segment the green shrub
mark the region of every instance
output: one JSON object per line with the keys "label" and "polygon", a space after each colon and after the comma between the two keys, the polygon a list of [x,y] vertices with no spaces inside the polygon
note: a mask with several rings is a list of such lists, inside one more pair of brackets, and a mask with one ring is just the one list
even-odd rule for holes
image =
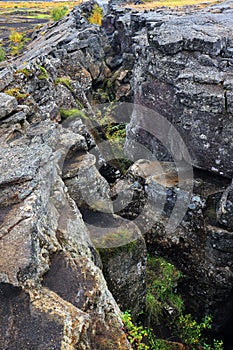
{"label": "green shrub", "polygon": [[147,346],[144,342],[144,338],[148,336],[147,332],[142,326],[138,326],[133,323],[132,320],[130,312],[126,311],[122,316],[122,320],[124,324],[128,340],[130,342],[134,349],[140,350],[142,349],[149,350],[149,346]]}
{"label": "green shrub", "polygon": [[164,259],[160,257],[150,257],[149,255],[147,265],[147,279],[146,281],[147,285],[146,306],[147,315],[148,319],[147,320],[149,326],[152,323],[160,324],[160,319],[164,318],[163,317],[163,312],[172,308],[174,316],[181,313],[184,309],[184,305],[182,299],[180,295],[176,293],[177,284],[182,275],[181,272],[176,269],[175,266],[168,262]]}
{"label": "green shrub", "polygon": [[[181,342],[185,343],[193,349],[203,348],[203,350],[223,350],[223,342],[218,340],[213,340],[208,337],[208,332],[212,327],[212,318],[208,315],[203,318],[201,322],[197,322],[190,314],[183,314],[184,308],[183,300],[176,290],[178,282],[182,276],[181,272],[176,269],[175,266],[160,257],[148,257],[146,285],[147,283],[146,307],[147,323],[150,328],[153,324],[154,330],[162,321],[170,330],[172,335],[180,339]],[[158,349],[165,350],[168,345],[163,341],[159,348],[158,341],[150,330],[148,331],[150,344],[154,341],[155,347],[150,347],[150,349]],[[165,312],[172,309],[172,312]]]}
{"label": "green shrub", "polygon": [[122,316],[122,320],[124,324],[125,334],[126,332],[127,337],[133,348],[133,349],[138,350],[144,349],[145,350],[172,350],[171,346],[168,341],[166,341],[162,339],[157,339],[155,335],[153,333],[151,329],[144,328],[142,325],[138,326],[133,323],[131,315],[129,311],[126,311]]}
{"label": "green shrub", "polygon": [[58,21],[65,16],[68,11],[68,7],[66,6],[58,6],[60,7],[56,7],[52,10],[51,15],[51,16],[54,21]]}
{"label": "green shrub", "polygon": [[4,61],[5,59],[6,54],[4,49],[1,47],[0,48],[0,62]]}
{"label": "green shrub", "polygon": [[107,138],[109,142],[109,146],[111,150],[113,156],[112,165],[119,169],[120,170],[122,174],[124,174],[132,163],[132,162],[125,157],[124,152],[124,147],[126,135],[126,123],[116,123],[111,121],[111,118],[107,117],[106,119],[105,117],[99,122],[102,126]]}
{"label": "green shrub", "polygon": [[14,43],[18,43],[22,42],[24,35],[21,33],[17,32],[13,30],[10,34],[9,37],[10,41],[12,41]]}
{"label": "green shrub", "polygon": [[185,314],[187,315],[180,315],[176,324],[177,330],[177,334],[181,339],[183,342],[193,346],[194,345],[202,345],[200,344],[202,337],[202,331],[207,329],[211,329],[211,324],[212,320],[210,316],[205,317],[201,323],[199,323],[195,320],[193,318],[190,314]]}
{"label": "green shrub", "polygon": [[26,42],[30,40],[29,38],[26,38],[25,34],[17,32],[14,30],[10,33],[9,37],[11,50],[11,54],[14,56],[20,54],[20,53],[24,47],[26,43]]}
{"label": "green shrub", "polygon": [[95,4],[93,8],[91,16],[88,19],[89,23],[94,24],[101,25],[102,23],[103,15],[103,11],[101,7],[96,4]]}
{"label": "green shrub", "polygon": [[214,339],[213,341],[205,338],[204,333],[212,328],[212,317],[208,315],[204,317],[199,324],[189,313],[185,315],[180,315],[176,323],[176,330],[177,334],[181,341],[191,346],[197,347],[201,347],[205,350],[223,350],[223,341]]}

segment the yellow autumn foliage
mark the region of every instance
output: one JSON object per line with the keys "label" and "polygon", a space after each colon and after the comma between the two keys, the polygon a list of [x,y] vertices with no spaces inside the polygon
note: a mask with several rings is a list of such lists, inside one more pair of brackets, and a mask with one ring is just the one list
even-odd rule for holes
{"label": "yellow autumn foliage", "polygon": [[88,20],[90,24],[96,24],[100,26],[102,23],[103,15],[103,11],[101,7],[96,4],[95,4],[93,8],[92,13]]}

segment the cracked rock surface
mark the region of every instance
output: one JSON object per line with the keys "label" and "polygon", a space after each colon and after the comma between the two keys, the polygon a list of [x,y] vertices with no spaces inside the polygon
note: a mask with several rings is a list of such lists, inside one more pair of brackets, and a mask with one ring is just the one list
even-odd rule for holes
{"label": "cracked rock surface", "polygon": [[[215,328],[231,330],[232,319],[233,243],[232,237],[233,207],[232,183],[233,81],[232,0],[200,10],[161,10],[145,13],[117,7],[112,3],[101,27],[89,24],[87,20],[93,6],[91,2],[74,9],[59,22],[48,24],[40,31],[35,31],[32,40],[23,54],[0,68],[0,315],[0,343],[2,349],[38,349],[99,350],[131,349],[121,322],[121,310],[130,309],[135,317],[145,306],[145,274],[147,250],[163,255],[175,264],[187,276],[189,283],[182,288],[190,310],[199,313],[210,312],[214,315]],[[124,117],[128,122],[125,152],[134,163],[125,174],[117,173],[106,162],[103,155],[112,155],[111,149],[104,150],[105,133],[97,122],[96,104],[114,102],[134,102],[152,110],[150,124],[145,126],[145,115],[131,105]],[[155,111],[173,125],[187,147],[194,170],[193,192],[189,195],[181,188],[175,162],[179,162],[188,154],[178,149],[179,143],[172,135],[173,128],[163,129],[167,122],[159,124],[153,117]],[[166,224],[178,198],[186,205],[184,215],[175,229],[166,232]],[[109,169],[110,185],[102,169]],[[138,144],[148,150],[145,156]],[[164,201],[161,213],[159,206]],[[150,206],[145,204],[149,198]]]}

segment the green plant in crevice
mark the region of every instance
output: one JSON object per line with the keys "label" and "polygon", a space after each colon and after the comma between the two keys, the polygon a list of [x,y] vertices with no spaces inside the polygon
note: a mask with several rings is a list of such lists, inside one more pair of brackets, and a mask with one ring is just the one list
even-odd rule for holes
{"label": "green plant in crevice", "polygon": [[61,84],[65,86],[73,93],[74,91],[71,85],[71,81],[69,77],[59,77],[61,78],[57,78],[55,81],[55,83],[56,85]]}
{"label": "green plant in crevice", "polygon": [[78,109],[60,109],[60,112],[61,118],[65,119],[71,117],[79,117],[85,119],[86,117],[85,113]]}
{"label": "green plant in crevice", "polygon": [[126,334],[129,341],[135,350],[140,350],[142,349],[149,350],[149,346],[145,344],[144,340],[148,335],[147,331],[141,326],[138,326],[133,323],[131,315],[129,311],[125,311],[123,315],[122,316],[122,320],[124,324]]}
{"label": "green plant in crevice", "polygon": [[200,345],[200,341],[202,337],[202,331],[204,330],[211,329],[212,318],[210,316],[206,316],[199,324],[190,314],[183,315],[183,314],[178,317],[178,319],[176,325],[176,329],[177,333],[183,342],[188,344],[191,345]]}
{"label": "green plant in crevice", "polygon": [[22,73],[23,74],[28,78],[32,73],[32,71],[31,71],[27,68],[21,68],[23,69],[19,69],[15,72],[18,74]]}
{"label": "green plant in crevice", "polygon": [[4,49],[0,46],[0,62],[4,61],[6,56],[6,53]]}
{"label": "green plant in crevice", "polygon": [[189,314],[184,314],[186,315],[181,314],[177,320],[176,325],[176,332],[177,336],[181,339],[181,341],[187,344],[193,348],[196,349],[201,346],[205,350],[223,350],[223,340],[210,339],[205,335],[206,331],[211,330],[212,328],[212,318],[210,315],[206,315],[201,321],[202,322],[198,322]]}
{"label": "green plant in crevice", "polygon": [[103,123],[103,128],[112,151],[113,156],[113,160],[112,163],[124,174],[132,163],[132,162],[127,159],[124,154],[124,147],[126,136],[126,123],[119,123],[111,122],[111,118],[110,120],[109,118],[105,125]]}
{"label": "green plant in crevice", "polygon": [[129,311],[125,311],[122,316],[122,320],[124,325],[124,329],[128,339],[133,349],[138,350],[144,349],[145,350],[172,350],[171,344],[167,341],[162,339],[158,339],[152,331],[153,330],[145,328],[141,325],[137,325],[132,322],[132,318],[130,313]]}
{"label": "green plant in crevice", "polygon": [[80,110],[84,109],[84,105],[80,102],[78,98],[76,97],[75,101]]}
{"label": "green plant in crevice", "polygon": [[160,324],[161,321],[170,329],[171,335],[177,337],[182,342],[190,346],[190,349],[197,349],[201,347],[205,350],[223,350],[223,342],[220,340],[213,340],[208,336],[208,332],[212,329],[212,317],[208,315],[206,316],[199,322],[194,319],[192,315],[184,313],[184,304],[182,298],[177,292],[177,285],[182,276],[181,272],[175,268],[175,266],[168,262],[163,258],[157,256],[151,257],[149,255],[148,259],[146,285],[147,284],[146,306],[147,324],[149,327],[153,327],[156,331],[156,326]]}
{"label": "green plant in crevice", "polygon": [[16,98],[18,101],[23,100],[29,96],[29,95],[30,94],[21,92],[19,88],[11,88],[6,90],[3,92],[9,95]]}
{"label": "green plant in crevice", "polygon": [[40,70],[41,74],[38,75],[38,79],[41,80],[47,80],[49,77],[47,70],[42,66],[38,66],[39,70]]}
{"label": "green plant in crevice", "polygon": [[96,111],[95,116],[96,114],[96,120],[99,126],[99,131],[101,128],[100,139],[105,141],[108,140],[109,155],[109,159],[111,159],[110,164],[119,170],[123,175],[132,163],[124,154],[124,147],[126,136],[126,123],[122,122],[117,122],[114,118],[116,111],[116,104],[112,102],[108,104],[103,109]]}
{"label": "green plant in crevice", "polygon": [[161,318],[163,318],[164,312],[170,311],[169,314],[174,314],[174,317],[182,312],[184,308],[184,304],[180,295],[176,293],[177,284],[182,275],[180,271],[175,268],[175,266],[168,262],[164,259],[160,257],[150,257],[149,255],[147,265],[147,286],[146,305],[147,319],[148,325],[155,323],[159,324]]}
{"label": "green plant in crevice", "polygon": [[213,347],[212,347],[209,345],[205,343],[204,342],[203,349],[206,350],[222,350],[224,349],[224,345],[222,340],[218,340],[214,339],[213,342]]}

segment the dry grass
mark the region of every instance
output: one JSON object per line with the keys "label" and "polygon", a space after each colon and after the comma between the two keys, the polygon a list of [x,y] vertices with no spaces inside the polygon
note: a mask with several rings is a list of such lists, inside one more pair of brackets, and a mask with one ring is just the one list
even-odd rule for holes
{"label": "dry grass", "polygon": [[83,1],[79,0],[77,1],[56,1],[52,2],[36,1],[32,1],[26,2],[28,1],[22,2],[6,2],[0,1],[0,8],[3,9],[47,9],[45,10],[52,8],[60,6],[65,6],[72,7],[78,5]]}
{"label": "dry grass", "polygon": [[220,3],[224,1],[224,0],[175,0],[165,0],[151,1],[147,1],[145,0],[145,3],[140,5],[128,4],[124,7],[130,7],[139,10],[147,10],[159,8],[164,7],[174,8],[175,7],[181,7],[194,5],[198,5],[198,7],[203,7],[208,6],[211,4]]}

